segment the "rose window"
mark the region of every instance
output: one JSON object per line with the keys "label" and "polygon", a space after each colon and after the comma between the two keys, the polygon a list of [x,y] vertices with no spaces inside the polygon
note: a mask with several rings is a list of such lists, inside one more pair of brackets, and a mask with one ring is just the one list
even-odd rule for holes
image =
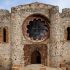
{"label": "rose window", "polygon": [[40,42],[48,39],[49,37],[49,31],[50,33],[49,27],[49,23],[50,23],[48,19],[49,18],[47,18],[44,16],[37,14],[33,14],[35,15],[32,15],[26,18],[22,26],[22,31],[25,38],[27,40],[31,42],[31,41],[34,42]]}
{"label": "rose window", "polygon": [[33,21],[29,21],[29,25],[27,25],[27,33],[30,35],[28,36],[34,40],[40,40],[44,38],[47,34],[48,32],[48,28],[46,24],[45,25],[45,21],[41,21],[41,19],[34,19]]}

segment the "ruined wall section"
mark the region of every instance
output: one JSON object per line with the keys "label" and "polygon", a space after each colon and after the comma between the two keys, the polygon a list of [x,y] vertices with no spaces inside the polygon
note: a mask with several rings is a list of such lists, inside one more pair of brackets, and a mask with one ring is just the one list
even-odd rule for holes
{"label": "ruined wall section", "polygon": [[62,55],[63,53],[63,59],[66,63],[69,62],[70,62],[70,40],[67,40],[67,34],[68,36],[67,29],[69,26],[70,28],[70,9],[68,8],[64,8],[66,9],[63,9],[61,14],[62,24],[61,23],[63,31],[62,33],[64,38],[63,39],[63,46],[62,44],[63,48],[62,52],[63,51]]}
{"label": "ruined wall section", "polygon": [[[11,40],[12,38],[12,43],[13,47],[12,50],[13,48],[12,52],[13,50],[12,55],[13,67],[14,69],[16,65],[19,69],[19,67],[17,66],[21,66],[21,63],[24,67],[24,50],[23,49],[25,44],[36,44],[36,43],[31,42],[25,39],[25,38],[22,32],[22,24],[24,24],[24,20],[29,16],[33,14],[37,14],[35,13],[39,14],[37,13],[44,15],[49,19],[50,18],[49,11],[49,9],[53,6],[43,5],[45,4],[33,3],[35,4],[30,4],[22,6],[22,5],[17,7],[13,7],[11,11],[12,11],[11,15],[12,21],[12,34],[13,32],[12,36]],[[49,54],[48,55],[49,57]]]}
{"label": "ruined wall section", "polygon": [[50,61],[50,65],[54,67],[59,67],[60,65],[61,60],[62,62],[62,47],[63,41],[63,37],[62,30],[63,32],[61,25],[62,24],[61,21],[60,13],[59,12],[58,7],[54,7],[56,8],[53,8],[49,11],[51,11],[51,15],[50,19],[51,17],[50,21],[51,19],[50,30],[50,57],[51,57]]}
{"label": "ruined wall section", "polygon": [[[10,23],[11,25],[10,20],[10,14],[8,10],[2,10],[1,8],[0,13],[0,70],[9,70],[11,66],[11,48],[10,41],[11,43],[10,36],[11,31],[10,27]],[[3,39],[3,28],[7,28],[7,34],[5,35],[9,36],[7,38],[7,42],[4,42]]]}

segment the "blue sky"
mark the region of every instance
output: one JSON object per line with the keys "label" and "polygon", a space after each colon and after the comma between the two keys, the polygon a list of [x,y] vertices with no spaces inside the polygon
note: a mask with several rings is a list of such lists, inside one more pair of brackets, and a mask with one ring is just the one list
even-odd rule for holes
{"label": "blue sky", "polygon": [[62,8],[70,8],[70,0],[0,0],[0,9],[6,9],[10,10],[11,8],[11,7],[19,5],[22,5],[34,2],[37,2],[49,4],[56,5],[60,7],[60,11]]}

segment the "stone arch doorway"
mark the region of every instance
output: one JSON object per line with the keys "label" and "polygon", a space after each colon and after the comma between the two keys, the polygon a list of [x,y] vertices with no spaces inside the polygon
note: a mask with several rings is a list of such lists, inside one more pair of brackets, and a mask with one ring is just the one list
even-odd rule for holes
{"label": "stone arch doorway", "polygon": [[41,64],[41,55],[39,51],[36,50],[32,53],[31,58],[31,64]]}
{"label": "stone arch doorway", "polygon": [[[23,47],[24,53],[24,63],[25,67],[26,65],[35,64],[39,64],[48,65],[48,48],[46,44],[31,44],[29,45],[28,44],[24,45],[24,49]],[[37,56],[38,54],[38,58]],[[38,61],[38,59],[39,59],[39,60]]]}

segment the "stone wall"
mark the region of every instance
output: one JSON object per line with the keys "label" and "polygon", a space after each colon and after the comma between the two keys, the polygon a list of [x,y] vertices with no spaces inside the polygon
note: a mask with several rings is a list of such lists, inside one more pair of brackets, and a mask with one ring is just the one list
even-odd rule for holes
{"label": "stone wall", "polygon": [[[12,33],[14,33],[12,34],[12,38],[11,39],[12,39],[12,44],[14,47],[12,48],[13,49],[13,52],[12,52],[12,60],[13,60],[13,65],[21,65],[22,64],[24,66],[24,52],[23,49],[25,44],[33,44],[33,43],[25,39],[25,37],[23,36],[23,33],[22,33],[22,24],[24,24],[24,21],[27,17],[30,16],[30,15],[35,13],[36,14],[37,13],[44,15],[49,18],[50,15],[49,15],[49,10],[46,8],[49,7],[49,6],[47,6],[45,7],[45,5],[39,5],[39,4],[30,4],[30,5],[26,5],[26,6],[18,6],[18,7],[12,8],[11,19],[12,19]],[[45,7],[45,9],[43,7]],[[50,7],[52,7],[50,6]],[[17,55],[17,54],[19,54]],[[39,6],[38,5],[39,5]],[[38,6],[38,7],[37,7]],[[22,13],[22,14],[21,14]]]}
{"label": "stone wall", "polygon": [[[1,36],[0,34],[1,37],[0,42],[1,40],[0,45],[0,70],[9,70],[11,67],[11,47],[10,42],[11,44],[10,35],[11,31],[10,26],[11,25],[10,20],[10,15],[9,11],[5,10],[0,10],[0,25],[1,31],[0,32]],[[3,28],[4,28],[7,27],[8,29],[8,35],[7,33],[8,38],[8,42],[3,42]]]}
{"label": "stone wall", "polygon": [[[55,67],[59,67],[60,65],[63,61],[68,62],[70,62],[70,47],[69,43],[70,43],[68,40],[67,42],[67,27],[70,27],[70,9],[64,9],[62,13],[59,13],[59,9],[58,6],[46,5],[47,4],[37,3],[31,3],[33,4],[22,5],[15,7],[14,6],[11,10],[11,13],[10,13],[6,10],[0,10],[0,28],[2,28],[3,29],[6,25],[8,28],[8,43],[5,43],[3,42],[1,36],[2,38],[1,31],[0,34],[0,67],[2,68],[6,68],[4,69],[9,70],[12,66],[13,70],[16,66],[18,68],[22,66],[24,67],[25,64],[29,64],[27,63],[25,63],[25,59],[26,53],[25,55],[25,50],[23,50],[23,48],[25,49],[25,45],[31,45],[38,44],[36,45],[40,44],[40,45],[42,44],[47,45],[48,49],[48,54],[46,54],[47,58],[48,58],[47,60],[48,64],[46,64],[46,61],[44,65]],[[28,16],[32,15],[33,14],[39,14],[43,15],[49,19],[50,23],[49,22],[50,28],[50,35],[49,39],[43,42],[38,43],[40,42],[38,42],[34,43],[36,42],[32,42],[26,39],[23,34],[22,31],[22,26],[24,23],[24,22]],[[45,51],[47,51],[46,49]]]}
{"label": "stone wall", "polygon": [[64,47],[63,50],[63,58],[66,62],[70,62],[70,44],[69,46],[70,40],[67,40],[67,28],[70,27],[70,9],[69,8],[65,8],[65,10],[64,8],[61,14],[62,24],[63,33],[62,31],[63,37],[63,42],[64,40],[63,47]]}
{"label": "stone wall", "polygon": [[55,66],[55,67],[59,66],[61,59],[61,50],[62,46],[61,37],[62,33],[61,35],[61,20],[59,11],[57,9],[59,8],[55,8],[55,11],[53,8],[51,12],[51,18],[50,16],[51,20],[50,31],[50,57],[53,58],[49,60],[51,61],[50,64],[51,66]]}

